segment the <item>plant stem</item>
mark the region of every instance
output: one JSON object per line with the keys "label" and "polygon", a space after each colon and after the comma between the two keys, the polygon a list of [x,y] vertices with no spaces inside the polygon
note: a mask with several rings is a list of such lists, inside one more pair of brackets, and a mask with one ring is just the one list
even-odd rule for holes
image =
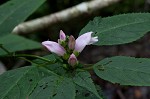
{"label": "plant stem", "polygon": [[[1,57],[27,57],[36,58],[47,62],[53,64],[55,63],[55,59],[54,61],[52,61],[43,57],[38,56],[34,55],[24,54],[20,54],[10,53],[10,51],[8,55],[0,56]],[[29,62],[29,61],[28,60],[28,62]],[[31,61],[30,62],[31,64]],[[33,63],[33,62],[32,61],[32,63]]]}
{"label": "plant stem", "polygon": [[17,57],[26,57],[37,58],[44,61],[52,63],[56,63],[53,61],[51,61],[45,58],[39,56],[26,54],[16,54],[12,56]]}
{"label": "plant stem", "polygon": [[89,70],[93,69],[93,64],[91,67],[91,65],[88,67],[83,68],[83,70]]}
{"label": "plant stem", "polygon": [[[47,68],[43,66],[42,68],[43,70],[48,72],[54,75],[58,76],[59,75],[53,72]],[[39,66],[39,64],[38,64],[27,59],[23,57],[18,57],[32,64],[34,64],[38,66]],[[41,66],[42,65],[40,65],[40,66]]]}
{"label": "plant stem", "polygon": [[[25,60],[26,61],[32,64],[36,64],[36,63],[33,62],[23,57],[19,57],[21,59]],[[38,64],[37,64],[38,65]]]}
{"label": "plant stem", "polygon": [[[94,65],[93,67],[94,64],[86,64],[83,66],[89,66],[84,68],[82,69],[84,70],[89,70],[93,69]],[[99,70],[104,70],[104,65],[99,65]]]}
{"label": "plant stem", "polygon": [[93,66],[93,64],[84,64],[84,66],[87,66],[85,67],[89,66]]}
{"label": "plant stem", "polygon": [[[39,56],[26,54],[14,54],[10,52],[4,47],[2,46],[4,45],[0,44],[0,48],[6,52],[8,54],[10,54],[6,56],[13,57],[11,56],[18,57],[28,57],[37,58],[44,61],[55,63],[54,61],[51,61],[45,58]],[[4,55],[4,57],[5,57],[5,56]]]}

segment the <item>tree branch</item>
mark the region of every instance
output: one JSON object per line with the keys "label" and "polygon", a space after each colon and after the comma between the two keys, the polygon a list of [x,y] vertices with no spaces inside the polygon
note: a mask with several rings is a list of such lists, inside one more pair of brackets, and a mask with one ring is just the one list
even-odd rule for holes
{"label": "tree branch", "polygon": [[56,23],[63,22],[70,20],[85,14],[91,14],[100,9],[104,7],[108,6],[113,3],[115,3],[121,0],[91,0],[93,1],[85,2],[84,2],[75,6],[56,13],[52,14],[39,18],[29,21],[25,22],[20,24],[14,28],[13,33],[18,34],[26,34],[40,30],[50,26]]}

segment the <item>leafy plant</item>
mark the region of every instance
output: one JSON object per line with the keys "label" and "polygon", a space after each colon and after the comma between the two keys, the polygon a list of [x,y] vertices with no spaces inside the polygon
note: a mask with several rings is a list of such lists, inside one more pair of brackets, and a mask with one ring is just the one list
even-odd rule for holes
{"label": "leafy plant", "polygon": [[[45,47],[54,54],[52,54],[42,57],[34,55],[13,53],[22,50],[36,49],[41,47],[40,43],[33,41],[27,39],[17,35],[9,34],[15,26],[19,23],[23,21],[37,8],[46,0],[40,0],[35,2],[35,0],[25,0],[20,6],[16,7],[19,1],[17,0],[13,0],[8,2],[0,7],[0,12],[3,14],[0,20],[0,35],[3,37],[0,37],[0,57],[19,57],[31,63],[31,65],[20,68],[13,70],[8,71],[0,75],[0,99],[103,99],[103,95],[101,89],[99,92],[93,81],[89,72],[89,70],[94,70],[97,76],[105,80],[122,85],[143,86],[150,86],[150,76],[149,69],[150,59],[146,58],[139,58],[120,56],[116,56],[104,59],[94,64],[82,64],[77,58],[78,56],[83,50],[86,45],[94,44],[99,46],[106,45],[113,45],[129,43],[134,41],[140,38],[146,34],[150,29],[150,13],[134,13],[118,15],[110,17],[102,18],[97,17],[92,21],[91,21],[83,28],[79,34],[80,36],[76,39],[72,36],[67,36],[61,29],[60,33],[60,37],[57,42],[51,41],[45,41],[41,43]],[[17,13],[23,11],[26,5],[28,5],[26,12],[22,15]],[[4,14],[5,10],[13,9],[11,13],[5,13]],[[31,57],[36,59],[34,60],[29,60],[25,57]],[[15,18],[10,17],[18,17],[19,20],[16,23]],[[4,26],[8,26],[8,29],[5,29]]]}
{"label": "leafy plant", "polygon": [[[15,27],[17,25],[21,22],[22,22],[38,8],[41,4],[45,2],[45,0],[20,0],[11,0],[0,6],[0,38],[0,46],[1,48],[4,47],[8,49],[8,51],[12,52],[25,50],[38,49],[41,47],[40,43],[30,40],[27,39],[17,35],[10,34]],[[5,52],[1,50],[0,51],[0,56],[5,54],[9,52]]]}

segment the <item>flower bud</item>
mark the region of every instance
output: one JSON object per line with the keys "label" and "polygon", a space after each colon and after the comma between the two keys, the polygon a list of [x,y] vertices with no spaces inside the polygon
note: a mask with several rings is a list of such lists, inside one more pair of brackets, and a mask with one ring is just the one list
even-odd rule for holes
{"label": "flower bud", "polygon": [[60,35],[60,40],[63,41],[67,40],[66,39],[66,36],[64,32],[61,30],[60,29],[60,33],[59,37]]}
{"label": "flower bud", "polygon": [[68,60],[68,63],[73,67],[75,67],[75,64],[76,66],[78,62],[76,56],[73,54],[71,54]]}
{"label": "flower bud", "polygon": [[75,38],[71,35],[69,38],[69,40],[68,45],[69,49],[74,50],[75,46]]}

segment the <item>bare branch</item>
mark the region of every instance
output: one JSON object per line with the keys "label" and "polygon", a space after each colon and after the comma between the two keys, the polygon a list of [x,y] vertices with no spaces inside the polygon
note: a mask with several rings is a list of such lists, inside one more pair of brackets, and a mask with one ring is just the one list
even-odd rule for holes
{"label": "bare branch", "polygon": [[54,24],[60,22],[64,22],[80,16],[86,14],[90,14],[96,11],[113,3],[120,1],[121,0],[91,0],[93,1],[85,2],[84,2],[75,6],[59,12],[49,15],[39,18],[29,21],[25,22],[20,24],[14,28],[13,33],[18,34],[26,34],[36,31],[43,29],[47,27],[49,27]]}

